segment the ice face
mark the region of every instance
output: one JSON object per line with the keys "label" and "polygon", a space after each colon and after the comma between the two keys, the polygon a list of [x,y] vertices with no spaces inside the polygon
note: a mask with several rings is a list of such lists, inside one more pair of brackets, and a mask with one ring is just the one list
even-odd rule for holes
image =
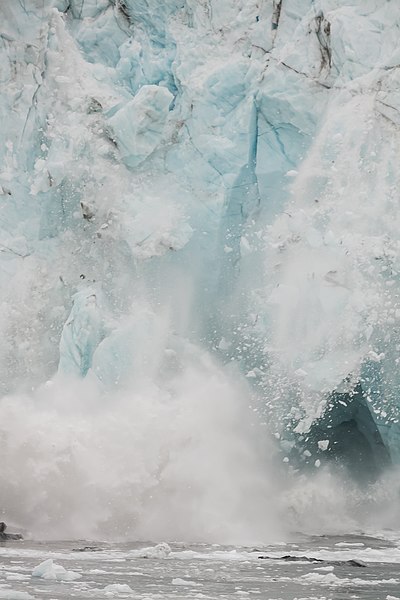
{"label": "ice face", "polygon": [[[255,391],[258,409],[279,434],[288,429],[287,444],[301,445],[314,423],[331,419],[329,406],[341,394],[359,394],[393,462],[400,459],[398,413],[399,227],[397,209],[399,135],[398,12],[391,1],[296,0],[261,2],[254,0],[164,0],[107,2],[103,0],[48,1],[28,0],[24,3],[2,3],[0,40],[2,93],[0,147],[1,240],[0,269],[2,311],[0,376],[2,393],[35,387],[54,376],[93,377],[108,390],[144,377],[157,382],[181,363],[180,354],[187,340],[241,371]],[[347,422],[347,411],[338,412],[334,423]]]}

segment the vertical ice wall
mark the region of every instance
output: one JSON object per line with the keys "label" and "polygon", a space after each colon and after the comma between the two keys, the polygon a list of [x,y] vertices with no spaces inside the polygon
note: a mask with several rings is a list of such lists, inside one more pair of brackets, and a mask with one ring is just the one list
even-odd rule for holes
{"label": "vertical ice wall", "polygon": [[372,415],[394,458],[398,459],[398,222],[398,29],[400,16],[394,0],[173,0],[159,1],[109,0],[27,1],[23,3],[2,2],[1,13],[1,223],[2,340],[0,380],[4,392],[21,385],[34,386],[59,370],[81,376],[93,372],[107,386],[124,381],[125,374],[143,370],[139,349],[148,345],[145,355],[158,355],[159,340],[171,339],[171,333],[207,345],[225,361],[237,363],[263,399],[268,417],[278,431],[288,424],[301,435],[324,412],[329,392],[350,392],[361,382]]}

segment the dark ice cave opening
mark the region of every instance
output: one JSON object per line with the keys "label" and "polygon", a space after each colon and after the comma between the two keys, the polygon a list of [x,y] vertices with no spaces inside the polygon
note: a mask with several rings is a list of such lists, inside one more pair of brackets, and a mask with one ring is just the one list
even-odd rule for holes
{"label": "dark ice cave opening", "polygon": [[309,465],[315,465],[315,460],[320,460],[322,464],[332,463],[346,470],[352,478],[360,483],[367,483],[375,481],[379,476],[391,463],[390,456],[371,412],[366,395],[363,390],[361,384],[358,385],[348,393],[333,392],[323,415],[313,423],[302,444],[305,449],[305,462]]}

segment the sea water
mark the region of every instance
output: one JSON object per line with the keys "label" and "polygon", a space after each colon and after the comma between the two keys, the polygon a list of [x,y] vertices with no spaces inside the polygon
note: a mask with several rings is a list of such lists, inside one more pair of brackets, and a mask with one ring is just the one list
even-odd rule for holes
{"label": "sea water", "polygon": [[[34,541],[0,543],[0,599],[27,600],[34,598],[42,600],[122,598],[143,599],[187,600],[196,598],[206,600],[248,598],[267,600],[335,600],[343,599],[392,600],[400,597],[400,537],[389,530],[374,535],[308,536],[293,534],[291,541],[272,545],[252,547],[173,543],[111,543],[82,540],[45,542]],[[64,567],[66,575],[60,579],[51,576],[58,566]],[[37,569],[45,561],[53,561],[50,570],[45,568]],[[33,576],[34,569],[43,576]]]}

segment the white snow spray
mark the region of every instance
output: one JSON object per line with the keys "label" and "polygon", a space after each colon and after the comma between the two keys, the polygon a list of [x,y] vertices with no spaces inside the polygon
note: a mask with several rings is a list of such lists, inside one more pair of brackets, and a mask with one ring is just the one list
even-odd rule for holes
{"label": "white snow spray", "polygon": [[103,390],[94,376],[79,381],[59,377],[41,387],[33,394],[5,397],[0,401],[0,503],[3,518],[25,528],[36,538],[70,538],[203,541],[225,543],[263,542],[280,534],[273,521],[274,493],[268,478],[265,457],[268,453],[256,424],[250,420],[248,408],[243,402],[249,393],[240,381],[222,370],[205,354],[191,348],[184,364],[161,389],[155,382],[145,381],[119,391]]}

